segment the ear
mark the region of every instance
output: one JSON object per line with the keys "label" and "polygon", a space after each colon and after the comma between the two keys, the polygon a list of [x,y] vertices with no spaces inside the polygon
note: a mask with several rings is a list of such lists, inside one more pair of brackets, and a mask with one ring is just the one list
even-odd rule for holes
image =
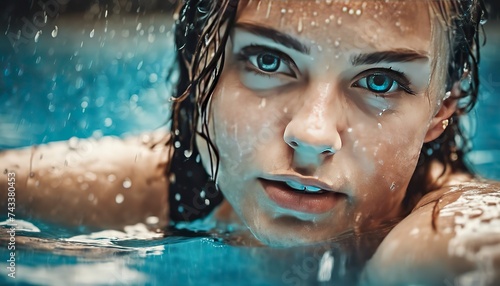
{"label": "ear", "polygon": [[454,84],[449,96],[444,99],[439,110],[431,120],[428,131],[427,131],[424,142],[426,143],[434,140],[440,136],[444,131],[446,126],[443,123],[444,121],[449,119],[453,114],[456,110],[459,96],[461,92],[460,86],[458,82]]}

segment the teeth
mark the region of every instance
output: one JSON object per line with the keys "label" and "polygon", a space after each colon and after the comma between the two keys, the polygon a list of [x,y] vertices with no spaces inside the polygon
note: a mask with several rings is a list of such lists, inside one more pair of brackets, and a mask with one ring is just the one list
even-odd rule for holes
{"label": "teeth", "polygon": [[305,186],[301,184],[294,181],[286,181],[286,184],[292,188],[296,189],[297,190],[309,192],[318,192],[322,189],[317,187],[311,186]]}

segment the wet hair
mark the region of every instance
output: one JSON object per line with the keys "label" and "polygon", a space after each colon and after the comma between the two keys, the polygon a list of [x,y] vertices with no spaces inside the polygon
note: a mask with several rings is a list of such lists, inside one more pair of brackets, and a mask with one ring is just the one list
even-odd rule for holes
{"label": "wet hair", "polygon": [[[171,137],[168,143],[173,153],[170,164],[166,169],[166,174],[170,181],[169,191],[170,217],[171,221],[190,221],[206,216],[222,201],[222,195],[215,184],[218,168],[218,153],[208,131],[208,109],[211,98],[223,68],[225,47],[236,18],[239,0],[185,0],[176,15],[175,34],[179,79],[173,100],[171,120]],[[450,90],[455,82],[461,82],[460,106],[450,119],[450,124],[439,138],[423,145],[418,164],[403,203],[409,211],[433,183],[426,181],[431,162],[435,160],[450,168],[454,172],[461,171],[472,173],[465,160],[465,155],[471,148],[460,124],[460,116],[470,111],[477,101],[479,84],[478,66],[480,58],[480,45],[479,30],[486,16],[485,6],[482,0],[428,0],[447,24],[450,50],[446,85],[446,90]],[[216,165],[211,167],[211,174],[207,174],[202,164],[199,152],[195,142],[196,133],[206,140],[211,162],[215,159]],[[201,122],[201,130],[197,130],[197,122]]]}

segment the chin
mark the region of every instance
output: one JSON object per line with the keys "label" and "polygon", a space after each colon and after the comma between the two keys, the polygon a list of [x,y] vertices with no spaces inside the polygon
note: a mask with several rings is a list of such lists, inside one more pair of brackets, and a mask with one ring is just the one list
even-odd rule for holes
{"label": "chin", "polygon": [[[254,221],[253,224],[248,226],[253,235],[262,243],[269,246],[278,247],[287,247],[307,245],[313,244],[328,240],[332,238],[320,231],[315,231],[311,225],[311,222],[307,222],[301,221],[301,223],[296,222],[293,224],[287,223],[285,224],[274,221],[271,223],[265,223]],[[292,220],[296,220],[296,218],[286,218]]]}

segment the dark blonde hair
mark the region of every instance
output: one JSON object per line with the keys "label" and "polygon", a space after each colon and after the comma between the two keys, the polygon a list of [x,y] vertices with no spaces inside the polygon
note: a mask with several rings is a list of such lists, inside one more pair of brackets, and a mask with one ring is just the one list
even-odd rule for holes
{"label": "dark blonde hair", "polygon": [[[222,195],[217,189],[214,183],[218,169],[216,165],[212,174],[207,174],[201,163],[198,150],[194,140],[196,133],[206,139],[211,158],[218,162],[218,153],[208,131],[208,106],[224,65],[224,53],[229,34],[235,22],[239,0],[185,0],[176,16],[175,37],[180,77],[174,98],[171,120],[171,138],[169,142],[173,151],[172,161],[165,171],[170,179],[169,199],[171,207],[170,216],[173,221],[193,220],[208,214],[222,199]],[[429,0],[432,7],[448,26],[448,42],[450,49],[446,87],[450,91],[454,83],[461,82],[460,106],[450,119],[450,125],[440,137],[433,141],[424,144],[418,164],[403,203],[409,211],[424,193],[430,191],[429,185],[433,183],[425,180],[431,162],[435,159],[453,171],[463,171],[472,173],[465,161],[464,155],[470,148],[467,138],[460,125],[460,116],[470,111],[477,101],[479,84],[478,66],[480,58],[480,48],[479,30],[486,17],[486,11],[482,0]],[[202,124],[200,133],[196,129],[199,120]],[[201,203],[209,198],[209,205]]]}

